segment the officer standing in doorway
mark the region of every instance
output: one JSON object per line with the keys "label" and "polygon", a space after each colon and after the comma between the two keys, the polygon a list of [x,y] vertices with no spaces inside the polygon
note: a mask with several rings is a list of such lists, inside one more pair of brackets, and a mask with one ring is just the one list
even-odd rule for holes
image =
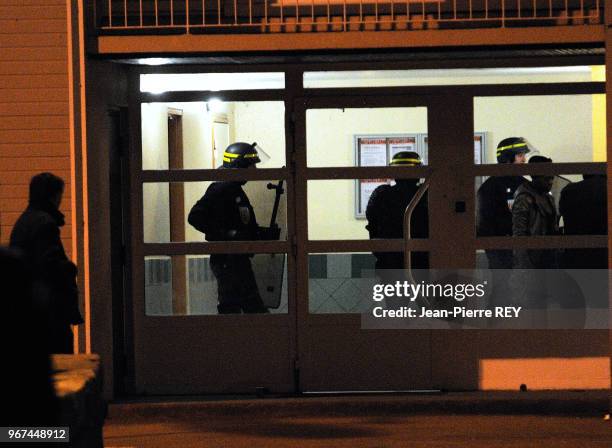
{"label": "officer standing in doorway", "polygon": [[[512,215],[511,208],[515,191],[527,180],[521,176],[498,176],[490,177],[482,184],[477,193],[477,236],[512,236]],[[497,163],[519,164],[526,162],[526,154],[533,150],[525,139],[521,137],[512,137],[501,140],[497,147]],[[486,254],[490,269],[511,269],[513,265],[513,255],[511,250],[487,250]]]}
{"label": "officer standing in doorway", "polygon": [[[366,210],[367,226],[370,238],[393,239],[400,239],[404,237],[403,226],[404,214],[407,207],[419,188],[419,179],[395,179],[395,185],[382,185],[375,189],[370,197]],[[411,221],[411,238],[428,238],[428,218],[427,195],[423,195],[413,213]],[[400,252],[380,252],[374,254],[376,258],[376,269],[404,269],[404,254]],[[390,165],[397,166],[413,167],[423,165],[420,157],[416,152],[402,151],[395,154],[392,159]],[[411,252],[411,265],[413,269],[428,269],[429,265],[428,254],[423,252]]]}
{"label": "officer standing in doorway", "polygon": [[[242,187],[247,181],[222,181],[212,183],[203,196],[192,208],[188,217],[188,222],[199,231],[204,233],[207,241],[232,241],[275,240],[279,239],[279,228],[266,228],[258,225],[252,205]],[[210,264],[218,285],[218,314],[239,313],[268,313],[261,299],[251,264],[251,254],[211,254]],[[255,168],[265,154],[256,144],[237,142],[228,146],[223,155],[223,164],[219,169],[244,169]]]}

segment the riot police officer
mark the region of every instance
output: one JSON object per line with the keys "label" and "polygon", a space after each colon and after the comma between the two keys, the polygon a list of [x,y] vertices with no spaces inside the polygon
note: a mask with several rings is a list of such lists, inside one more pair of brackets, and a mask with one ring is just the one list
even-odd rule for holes
{"label": "riot police officer", "polygon": [[[279,239],[279,229],[259,227],[253,208],[242,187],[247,181],[223,181],[211,183],[203,197],[192,207],[187,221],[198,230],[204,233],[207,241],[238,241]],[[262,302],[252,268],[249,254],[212,254],[209,263],[218,283],[218,314],[237,313],[268,313],[267,309]],[[241,169],[254,168],[261,160],[256,143],[250,144],[238,141],[228,146],[223,155],[223,164],[219,169]]]}
{"label": "riot police officer", "polygon": [[[371,238],[399,239],[403,238],[403,222],[405,210],[418,190],[419,179],[396,179],[394,185],[382,185],[375,189],[370,197],[366,210],[366,217],[368,221],[367,228]],[[423,195],[413,213],[411,220],[411,238],[428,238],[428,219],[427,196]],[[400,252],[380,252],[374,254],[376,258],[376,269],[404,269],[404,254]],[[402,151],[395,154],[392,159],[390,165],[410,167],[422,165],[420,157],[416,152],[408,151]],[[425,269],[429,268],[428,254],[423,252],[411,252],[411,265],[413,269]]]}
{"label": "riot police officer", "polygon": [[[511,208],[515,191],[527,180],[521,176],[498,176],[490,177],[482,184],[477,193],[477,236],[512,236],[512,217]],[[501,140],[497,147],[497,163],[517,164],[526,162],[526,154],[533,150],[527,140],[521,137],[512,137]],[[513,256],[511,250],[487,250],[486,253],[490,269],[511,269],[513,265]]]}

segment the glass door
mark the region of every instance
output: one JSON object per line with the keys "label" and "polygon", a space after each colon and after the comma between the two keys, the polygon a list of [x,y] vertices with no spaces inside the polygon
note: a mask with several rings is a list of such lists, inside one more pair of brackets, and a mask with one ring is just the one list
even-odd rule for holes
{"label": "glass door", "polygon": [[[267,85],[253,99],[243,92],[229,90],[144,92],[139,93],[134,116],[135,133],[131,160],[132,224],[131,229],[132,283],[134,334],[134,376],[136,393],[152,394],[254,393],[258,390],[285,392],[294,391],[295,297],[292,279],[294,268],[290,245],[293,228],[293,176],[286,163],[292,145],[285,131],[286,114],[281,81],[276,90]],[[258,74],[232,74],[227,79],[243,76],[242,87]],[[232,142],[243,142],[245,146],[236,153],[226,147]],[[260,76],[278,83],[279,73]],[[183,83],[170,83],[180,90]],[[236,158],[248,161],[244,166]]]}
{"label": "glass door", "polygon": [[[435,364],[444,360],[447,350],[431,350],[447,343],[428,330],[374,330],[362,328],[361,314],[370,309],[372,297],[361,288],[374,273],[378,253],[402,253],[406,244],[401,236],[379,238],[371,233],[371,217],[367,216],[369,199],[378,188],[392,188],[399,183],[418,183],[429,178],[430,186],[424,201],[429,223],[429,238],[414,239],[407,243],[412,250],[428,258],[431,266],[464,266],[472,261],[460,244],[447,244],[460,232],[470,235],[470,184],[455,173],[458,168],[473,161],[472,143],[471,103],[459,100],[450,108],[442,96],[401,94],[389,96],[369,94],[358,96],[343,95],[302,99],[296,103],[296,153],[297,169],[296,201],[298,249],[298,339],[300,370],[300,386],[303,391],[358,391],[431,389],[436,387]],[[403,151],[416,152],[424,163],[420,166],[389,166],[395,155]],[[455,202],[461,202],[466,213],[454,211]]]}

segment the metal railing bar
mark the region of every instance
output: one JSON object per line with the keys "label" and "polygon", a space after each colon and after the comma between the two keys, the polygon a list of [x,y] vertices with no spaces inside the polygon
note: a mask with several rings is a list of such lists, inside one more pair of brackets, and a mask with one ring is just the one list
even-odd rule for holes
{"label": "metal railing bar", "polygon": [[359,22],[362,23],[363,23],[363,0],[360,0],[359,3]]}
{"label": "metal railing bar", "polygon": [[549,17],[553,17],[553,8],[552,1],[554,0],[550,0],[548,1],[549,5]]}
{"label": "metal railing bar", "polygon": [[431,181],[428,177],[420,186],[408,205],[405,210],[403,219],[404,239],[405,244],[404,249],[404,264],[410,276],[412,276],[411,271],[411,250],[410,241],[412,241],[411,232],[411,220],[413,212],[428,189]]}
{"label": "metal railing bar", "polygon": [[315,17],[315,11],[314,0],[311,0],[311,22],[313,25],[314,27]]}
{"label": "metal railing bar", "polygon": [[[523,8],[522,0],[516,0],[515,10],[510,10],[506,0],[501,0],[497,17],[491,17],[491,6],[487,0],[476,10],[473,0],[468,0],[463,9],[459,11],[457,0],[452,0],[450,16],[445,17],[440,1],[436,1],[436,13],[427,19],[428,0],[405,0],[406,17],[400,11],[397,0],[384,0],[386,6],[383,12],[380,0],[351,0],[344,0],[337,2],[342,8],[341,14],[334,15],[332,9],[332,0],[325,0],[325,16],[317,18],[317,4],[312,0],[306,4],[300,0],[291,0],[292,12],[288,16],[286,9],[288,0],[280,0],[273,5],[278,8],[279,26],[292,25],[297,31],[305,31],[309,30],[322,31],[330,28],[320,28],[321,24],[327,26],[341,23],[342,31],[348,31],[352,25],[391,25],[406,21],[413,24],[415,20],[442,23],[474,23],[478,22],[499,23],[503,29],[507,22],[538,21],[556,19],[560,12],[567,20],[576,19],[568,25],[595,25],[595,19],[601,19],[601,0],[595,0],[593,7],[581,0],[574,11],[570,10],[569,0],[548,0],[544,9],[538,9],[538,0],[531,0],[531,6]],[[224,24],[223,7],[221,0],[217,0],[216,11],[217,23],[208,23],[206,16],[207,7],[206,0],[201,0],[202,19],[200,23],[193,23],[190,0],[185,0],[184,9],[185,23],[177,23],[175,0],[168,0],[169,13],[161,10],[159,0],[153,0],[153,12],[145,11],[145,2],[141,0],[131,6],[128,0],[123,0],[122,25],[113,24],[113,0],[107,0],[106,5],[108,16],[105,20],[96,9],[96,15],[102,22],[97,28],[101,30],[120,30],[139,29],[144,30],[170,28],[185,28],[188,33],[191,27],[205,29],[214,26],[232,28],[266,24],[271,20],[271,4],[264,0],[262,5],[255,5],[252,0],[247,0],[246,10],[241,14],[239,0],[233,0],[233,21]],[[416,17],[412,17],[411,3],[420,3],[421,11]],[[310,17],[310,26],[301,26],[300,22],[301,16]],[[170,24],[160,23],[162,18],[168,15]],[[351,15],[351,7],[356,7],[358,16]],[[373,8],[373,16],[365,17],[371,10],[365,8]],[[154,25],[145,25],[152,18],[154,18]],[[271,31],[263,27],[261,31]],[[555,5],[561,8],[555,11]],[[263,8],[263,18],[261,10],[255,8]],[[531,14],[526,13],[531,7]],[[417,29],[424,29],[421,24]],[[386,26],[385,30],[394,29]]]}
{"label": "metal railing bar", "polygon": [[185,28],[187,33],[189,33],[190,23],[190,0],[185,0]]}
{"label": "metal railing bar", "polygon": [[[500,18],[490,18],[486,20],[482,18],[461,18],[456,20],[451,18],[447,19],[441,19],[435,20],[439,23],[460,23],[464,22],[468,23],[489,22],[487,23],[501,22],[516,22],[539,21],[548,21],[552,18],[543,16],[537,17],[524,17],[506,18],[503,20]],[[185,25],[176,24],[170,25],[162,25],[144,25],[141,27],[135,25],[121,26],[103,26],[98,29],[103,30],[133,30],[137,29],[141,30],[168,29],[186,28]],[[246,23],[227,23],[209,24],[191,24],[188,28],[237,28],[241,27],[254,26]],[[376,23],[397,23],[397,18],[394,22],[389,19],[381,19]],[[596,16],[576,16],[573,18],[584,19],[592,18]],[[325,21],[320,24],[334,24],[334,21]],[[365,20],[361,21],[356,21],[356,23],[365,23]],[[285,24],[285,22],[280,23]]]}
{"label": "metal railing bar", "polygon": [[410,16],[410,0],[406,0],[406,3],[407,19],[409,23],[411,21]]}

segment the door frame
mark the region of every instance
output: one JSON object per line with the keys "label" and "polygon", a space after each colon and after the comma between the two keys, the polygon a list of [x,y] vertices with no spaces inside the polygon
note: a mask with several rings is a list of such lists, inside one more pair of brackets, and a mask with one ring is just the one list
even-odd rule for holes
{"label": "door frame", "polygon": [[[294,262],[292,258],[291,241],[207,242],[143,243],[143,194],[142,187],[145,183],[235,180],[264,181],[284,179],[287,183],[286,193],[291,196],[293,188],[291,167],[240,171],[208,169],[162,170],[142,170],[142,146],[141,107],[143,103],[159,103],[205,101],[215,98],[224,101],[285,101],[284,90],[248,91],[227,91],[167,92],[160,95],[140,92],[139,79],[142,70],[134,67],[129,75],[131,142],[130,164],[131,168],[130,184],[132,225],[130,229],[133,315],[133,390],[138,394],[253,393],[258,385],[275,392],[292,392],[295,388],[293,373],[295,293],[288,288],[289,310],[287,314],[269,315],[217,315],[157,317],[145,315],[144,292],[144,257],[158,255],[182,255],[224,253],[286,253],[289,280],[294,276]],[[256,357],[244,356],[244,344],[255,343],[258,337],[270,342],[276,334],[275,344],[267,344],[268,349],[279,351],[274,368],[282,370],[275,378],[282,378],[274,383],[242,384],[240,380],[215,376],[215,372],[225,365],[226,369],[265,371],[266,354]],[[196,356],[190,359],[184,354],[174,371],[175,383],[171,374],[153,372],[163,366],[163,360],[172,358],[176,348],[157,338],[157,346],[150,340],[159,334],[168,335],[168,341],[192,342],[210,336],[210,344],[226,344],[225,357],[216,357],[216,362]],[[197,378],[185,379],[180,374],[189,370],[192,374],[199,369],[207,372],[208,378],[215,378],[206,384],[197,384]],[[286,161],[291,160],[292,146],[291,130],[285,117]],[[287,198],[287,223],[289,236],[293,233],[293,200]],[[230,71],[241,72],[239,66]],[[277,71],[269,68],[260,71]]]}

